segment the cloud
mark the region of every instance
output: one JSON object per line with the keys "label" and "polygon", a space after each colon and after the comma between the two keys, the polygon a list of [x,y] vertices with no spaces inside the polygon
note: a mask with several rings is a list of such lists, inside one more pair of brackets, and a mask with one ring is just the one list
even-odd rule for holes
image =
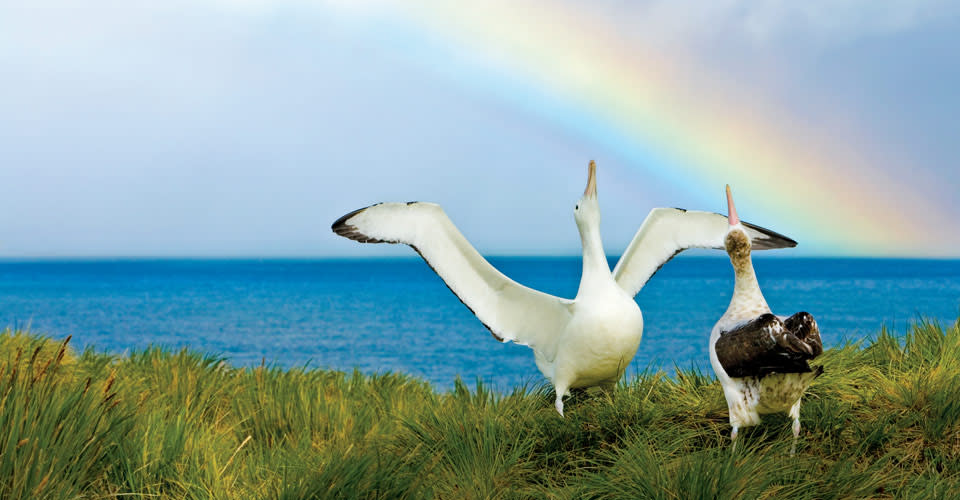
{"label": "cloud", "polygon": [[[554,115],[525,110],[481,76],[493,73],[443,38],[440,47],[415,43],[380,27],[395,26],[417,33],[417,17],[431,2],[342,0],[317,3],[305,0],[88,1],[82,7],[65,0],[34,0],[17,4],[0,2],[0,66],[10,70],[0,83],[0,182],[8,191],[0,201],[0,234],[23,253],[271,253],[350,252],[354,249],[317,225],[364,201],[423,198],[441,202],[464,223],[474,222],[472,237],[485,248],[506,252],[576,250],[575,233],[524,231],[506,239],[480,219],[506,220],[521,211],[532,229],[570,222],[560,172],[576,172],[570,192],[581,190],[580,167],[589,157],[601,159],[607,204],[622,212],[658,203],[709,208],[693,192],[610,168],[603,145],[557,126]],[[898,154],[912,161],[925,154],[928,159],[908,176],[912,184],[929,188],[931,199],[954,200],[949,182],[927,165],[952,165],[958,154],[950,135],[960,111],[951,95],[960,76],[938,68],[957,48],[957,31],[942,29],[945,42],[927,37],[908,45],[896,37],[921,33],[957,9],[946,2],[873,2],[607,1],[567,9],[573,24],[598,15],[623,51],[648,50],[691,68],[689,81],[703,82],[705,103],[735,91],[748,96],[738,114],[768,114],[809,135],[845,144],[872,169]],[[557,18],[553,1],[517,0],[530,22]],[[607,218],[610,234],[632,235],[637,220]],[[473,211],[476,192],[505,202],[484,202],[489,211]],[[579,44],[563,27],[554,26],[561,46]],[[484,4],[509,14],[516,4],[492,0]],[[449,9],[438,9],[437,23],[450,27]],[[494,16],[504,29],[524,25]],[[469,18],[480,6],[453,14]],[[529,194],[534,182],[540,187],[536,199]],[[922,47],[941,46],[939,56]],[[622,188],[612,181],[620,173]]]}
{"label": "cloud", "polygon": [[633,2],[610,0],[594,5],[604,13],[614,19],[628,32],[633,32],[637,36],[669,43],[689,43],[698,44],[713,43],[720,39],[734,40],[759,47],[787,44],[819,49],[852,42],[865,37],[882,36],[915,29],[943,18],[960,15],[960,4],[946,0],[895,0],[879,2],[870,0],[718,0],[707,2],[688,0],[652,0]]}

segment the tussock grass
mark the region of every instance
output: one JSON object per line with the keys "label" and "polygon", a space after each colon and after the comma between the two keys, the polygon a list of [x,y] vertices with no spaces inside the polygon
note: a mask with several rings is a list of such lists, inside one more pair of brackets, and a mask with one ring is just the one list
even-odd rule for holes
{"label": "tussock grass", "polygon": [[588,391],[573,394],[563,420],[553,410],[551,390],[545,384],[504,394],[458,380],[451,392],[438,393],[425,382],[400,374],[369,375],[267,366],[235,369],[216,356],[152,348],[121,357],[71,350],[68,342],[10,330],[0,333],[0,498],[276,498],[283,499],[338,498],[375,499],[410,498],[678,499],[775,498],[951,498],[960,490],[960,320],[949,327],[922,321],[900,336],[884,329],[871,340],[830,349],[820,358],[827,371],[810,388],[801,414],[804,430],[797,455],[790,457],[790,422],[785,417],[767,416],[761,426],[744,429],[738,450],[730,450],[726,408],[721,389],[711,375],[682,369],[674,376],[649,371],[623,383],[612,393]]}

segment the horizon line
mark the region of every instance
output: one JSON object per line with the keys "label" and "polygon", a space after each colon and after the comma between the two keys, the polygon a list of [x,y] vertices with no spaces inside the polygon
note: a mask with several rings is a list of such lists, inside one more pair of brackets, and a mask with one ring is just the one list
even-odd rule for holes
{"label": "horizon line", "polygon": [[[404,260],[419,261],[424,259],[416,255],[377,255],[367,256],[345,255],[44,255],[6,256],[0,255],[0,262],[51,261],[181,261],[189,260],[200,261],[389,261]],[[826,254],[785,255],[779,252],[764,252],[760,254],[754,254],[753,258],[768,259],[834,259],[853,260],[857,259],[872,260],[922,260],[943,261],[960,260],[960,256],[868,255]],[[490,254],[482,256],[486,259],[578,259],[583,256],[579,254]],[[727,259],[727,255],[685,254],[681,253],[672,259]],[[619,259],[623,254],[606,254],[607,260]]]}

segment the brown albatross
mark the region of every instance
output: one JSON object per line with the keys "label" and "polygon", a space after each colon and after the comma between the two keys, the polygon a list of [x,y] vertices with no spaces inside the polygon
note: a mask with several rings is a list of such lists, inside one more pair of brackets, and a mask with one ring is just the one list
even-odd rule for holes
{"label": "brown albatross", "polygon": [[797,438],[800,430],[799,411],[803,393],[813,380],[823,372],[822,366],[811,368],[808,361],[822,353],[822,344],[817,324],[813,316],[806,312],[800,312],[786,318],[773,315],[761,292],[751,260],[751,239],[738,219],[729,186],[726,187],[729,227],[725,240],[725,247],[735,271],[735,286],[729,307],[714,327],[710,339],[710,355],[711,363],[722,386],[728,406],[734,444],[740,427],[756,425],[760,422],[760,414],[787,412],[793,420],[793,446],[790,453],[795,454]]}

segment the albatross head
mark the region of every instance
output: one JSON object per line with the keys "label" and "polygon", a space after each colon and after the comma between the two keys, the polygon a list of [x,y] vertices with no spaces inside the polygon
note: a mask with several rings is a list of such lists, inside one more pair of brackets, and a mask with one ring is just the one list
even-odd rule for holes
{"label": "albatross head", "polygon": [[726,185],[726,191],[728,206],[728,216],[729,228],[725,240],[725,248],[731,259],[735,267],[740,263],[745,261],[749,258],[751,250],[751,241],[744,227],[740,221],[737,214],[729,185]]}
{"label": "albatross head", "polygon": [[585,225],[599,225],[600,219],[599,205],[597,199],[596,172],[596,166],[595,162],[591,160],[589,164],[588,179],[586,188],[583,195],[575,206],[574,213],[577,224],[582,227]]}

